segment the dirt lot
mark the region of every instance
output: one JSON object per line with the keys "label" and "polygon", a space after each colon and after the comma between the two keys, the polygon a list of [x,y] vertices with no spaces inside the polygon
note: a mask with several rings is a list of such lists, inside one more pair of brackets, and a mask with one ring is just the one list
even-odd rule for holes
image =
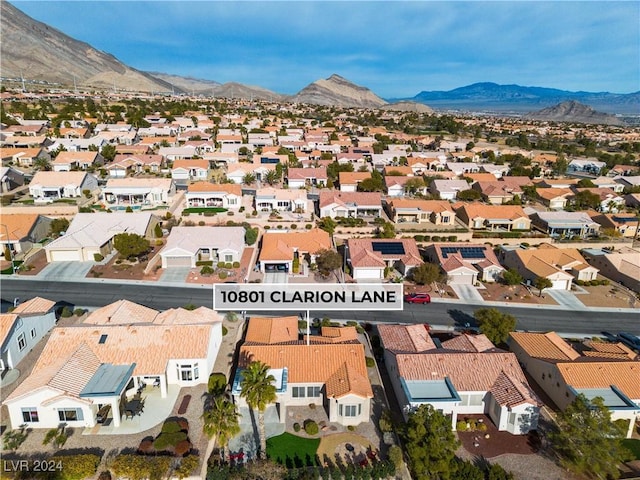
{"label": "dirt lot", "polygon": [[579,290],[574,291],[576,298],[586,306],[591,307],[631,308],[640,308],[640,301],[613,285],[607,286],[592,286],[578,287],[588,293],[583,293]]}
{"label": "dirt lot", "polygon": [[413,283],[409,282],[404,282],[404,292],[405,294],[417,292],[424,292],[429,293],[432,297],[437,298],[441,298],[458,299],[458,297],[452,288],[448,285],[444,286],[441,290],[442,293],[440,295],[436,289],[429,285],[417,285]]}
{"label": "dirt lot", "polygon": [[532,288],[530,293],[525,287],[520,285],[516,286],[508,286],[496,283],[483,283],[485,289],[478,290],[486,301],[495,301],[544,305],[558,305],[550,295],[539,296],[536,289]]}
{"label": "dirt lot", "polygon": [[23,275],[34,276],[39,274],[42,269],[48,265],[46,258],[46,254],[44,249],[31,256],[27,264],[29,270],[20,271],[19,275]]}

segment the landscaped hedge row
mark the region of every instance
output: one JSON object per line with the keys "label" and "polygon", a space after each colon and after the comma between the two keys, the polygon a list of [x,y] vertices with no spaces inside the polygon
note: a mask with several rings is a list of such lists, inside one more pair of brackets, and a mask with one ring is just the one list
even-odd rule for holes
{"label": "landscaped hedge row", "polygon": [[432,241],[436,242],[441,241],[457,242],[459,238],[455,235],[447,236],[442,236],[436,235],[432,236],[426,235],[414,235],[414,240],[418,242],[427,241],[425,242]]}
{"label": "landscaped hedge row", "polygon": [[606,286],[610,285],[610,281],[607,279],[603,279],[599,280],[592,280],[590,281],[576,280],[575,283],[580,286]]}

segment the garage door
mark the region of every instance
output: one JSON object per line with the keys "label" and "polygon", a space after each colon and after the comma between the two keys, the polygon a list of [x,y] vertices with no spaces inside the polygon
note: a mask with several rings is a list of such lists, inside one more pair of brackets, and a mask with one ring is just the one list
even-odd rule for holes
{"label": "garage door", "polygon": [[474,277],[473,275],[464,274],[460,275],[450,274],[448,277],[448,283],[454,284],[473,285],[473,281]]}
{"label": "garage door", "polygon": [[50,257],[52,262],[59,261],[81,261],[81,253],[77,250],[51,250],[50,253]]}
{"label": "garage door", "polygon": [[370,269],[358,268],[354,270],[354,279],[378,279],[382,278],[382,271],[379,269]]}
{"label": "garage door", "polygon": [[176,267],[191,267],[191,256],[169,256],[164,258],[164,262],[167,268]]}
{"label": "garage door", "polygon": [[552,282],[553,286],[550,288],[557,290],[567,290],[568,288],[568,281],[566,280],[552,280]]}

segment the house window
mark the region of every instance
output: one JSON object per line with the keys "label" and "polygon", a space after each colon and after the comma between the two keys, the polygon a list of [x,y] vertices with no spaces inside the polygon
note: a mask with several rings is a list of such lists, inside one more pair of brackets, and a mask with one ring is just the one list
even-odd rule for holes
{"label": "house window", "polygon": [[233,262],[233,255],[227,254],[229,255],[225,255],[225,262]]}
{"label": "house window", "polygon": [[445,223],[449,223],[450,219],[450,217],[448,216],[443,216],[442,218],[442,222]]}
{"label": "house window", "polygon": [[237,203],[237,199],[235,198],[227,198],[227,204],[230,205],[236,205]]}
{"label": "house window", "polygon": [[37,334],[36,329],[37,328],[32,328],[30,332],[31,337],[32,339],[36,337]]}
{"label": "house window", "polygon": [[64,409],[58,410],[59,420],[62,421],[83,421],[83,414],[82,409],[78,408],[74,408],[72,409]]}
{"label": "house window", "polygon": [[20,409],[22,410],[23,421],[26,422],[39,422],[39,418],[37,408],[33,407],[28,407]]}
{"label": "house window", "polygon": [[361,404],[357,404],[359,405],[345,405],[344,408],[344,416],[347,417],[354,417],[361,414]]}
{"label": "house window", "polygon": [[307,387],[307,396],[310,397],[320,397],[321,386],[311,386],[309,387]]}
{"label": "house window", "polygon": [[508,419],[508,424],[511,425],[515,425],[516,419],[516,413],[510,413]]}
{"label": "house window", "polygon": [[292,387],[292,397],[295,398],[304,398],[305,396],[305,387],[294,387],[296,386]]}
{"label": "house window", "polygon": [[178,365],[177,368],[178,374],[178,378],[183,381],[193,381],[199,379],[199,367],[197,363],[194,365],[188,364]]}
{"label": "house window", "polygon": [[26,337],[24,332],[17,337],[17,344],[19,348],[20,351],[24,350],[26,347]]}

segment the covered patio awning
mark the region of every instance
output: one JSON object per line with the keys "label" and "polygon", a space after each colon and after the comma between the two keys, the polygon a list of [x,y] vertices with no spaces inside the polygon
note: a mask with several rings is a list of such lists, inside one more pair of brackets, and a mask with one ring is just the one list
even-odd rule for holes
{"label": "covered patio awning", "polygon": [[95,397],[109,397],[120,396],[126,387],[131,378],[136,365],[135,363],[128,365],[114,365],[107,363],[102,363],[95,373],[79,394],[80,398]]}

